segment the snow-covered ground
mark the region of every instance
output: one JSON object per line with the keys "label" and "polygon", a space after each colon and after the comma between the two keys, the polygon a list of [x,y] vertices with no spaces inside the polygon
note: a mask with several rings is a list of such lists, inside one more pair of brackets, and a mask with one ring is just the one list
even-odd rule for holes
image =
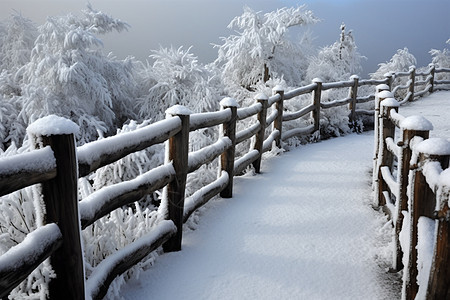
{"label": "snow-covered ground", "polygon": [[[124,299],[359,299],[399,299],[401,284],[398,274],[389,273],[391,244],[390,227],[383,215],[372,209],[372,191],[370,186],[373,146],[373,132],[355,134],[303,146],[264,161],[261,174],[236,178],[233,198],[214,201],[201,210],[201,216],[195,230],[185,229],[182,252],[165,254],[159,257],[153,266],[143,272],[138,280],[131,280],[122,288],[120,296]],[[432,137],[450,137],[446,123],[448,110],[443,108],[449,106],[450,92],[437,92],[427,97],[401,107],[399,112],[404,115],[421,114],[430,120],[435,126]]]}
{"label": "snow-covered ground", "polygon": [[304,146],[264,161],[261,175],[236,177],[233,198],[214,201],[202,215],[195,231],[185,231],[182,252],[161,255],[152,267],[142,274],[138,281],[131,281],[122,290],[122,296],[127,299],[193,299],[398,299],[397,290],[384,286],[381,279],[386,276],[386,266],[380,257],[386,254],[384,236],[380,232],[385,221],[383,216],[371,208],[370,170],[372,162],[373,137],[370,133],[347,136]]}

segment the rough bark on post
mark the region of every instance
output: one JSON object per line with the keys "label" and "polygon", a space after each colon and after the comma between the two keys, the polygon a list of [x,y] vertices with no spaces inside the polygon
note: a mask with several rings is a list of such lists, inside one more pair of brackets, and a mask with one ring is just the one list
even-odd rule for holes
{"label": "rough bark on post", "polygon": [[[401,270],[403,266],[402,260],[403,254],[400,243],[399,236],[402,229],[404,215],[402,212],[408,211],[408,197],[407,193],[408,181],[408,177],[410,169],[410,161],[412,156],[411,141],[414,136],[422,137],[424,139],[428,139],[429,135],[429,130],[423,130],[424,128],[410,128],[402,128],[403,138],[400,144],[402,153],[401,156],[402,159],[398,162],[398,169],[399,197],[397,200],[395,215],[393,219],[396,220],[394,224],[395,235],[394,236],[394,242],[396,250],[394,253],[394,261],[393,269],[397,271]],[[404,123],[406,123],[408,118],[406,118]]]}
{"label": "rough bark on post", "polygon": [[430,86],[431,84],[429,91],[429,93],[433,93],[434,91],[434,87],[435,71],[435,65],[433,64],[429,64],[430,69],[431,67],[430,74],[431,75],[430,82]]}
{"label": "rough bark on post", "polygon": [[315,107],[315,108],[312,112],[312,117],[314,121],[314,127],[315,131],[319,131],[320,129],[320,106],[321,96],[322,84],[322,80],[318,78],[316,78],[311,81],[317,85],[313,92],[313,103]]}
{"label": "rough bark on post", "polygon": [[267,112],[268,102],[268,97],[261,93],[256,96],[256,98],[257,102],[261,103],[262,106],[262,110],[258,113],[257,118],[260,125],[261,126],[259,131],[256,135],[255,146],[254,144],[254,149],[259,151],[259,155],[258,157],[252,164],[254,168],[256,173],[260,173],[260,169],[262,157],[262,149],[265,135],[266,123]]}
{"label": "rough bark on post", "polygon": [[[378,188],[378,158],[379,146],[380,134],[379,136],[380,128],[380,116],[381,118],[380,109],[380,101],[381,101],[387,98],[393,98],[393,94],[389,90],[389,86],[385,84],[381,84],[376,87],[375,102],[374,130],[374,145],[373,168],[373,188],[377,194]],[[375,199],[378,199],[378,196],[376,194]]]}
{"label": "rough bark on post", "polygon": [[[404,287],[406,299],[415,299],[418,290],[417,277],[418,271],[417,266],[418,224],[419,217],[424,216],[429,218],[433,218],[436,205],[436,194],[430,187],[422,171],[425,164],[430,161],[438,161],[443,169],[448,167],[450,152],[444,153],[440,150],[445,147],[432,147],[438,143],[441,145],[446,144],[446,148],[450,150],[450,143],[443,139],[428,139],[419,144],[415,149],[419,153],[418,164],[413,176],[412,198],[409,203],[410,217],[410,240],[408,264],[408,270],[404,271],[409,273],[404,283]],[[438,149],[439,152],[433,153],[433,149]],[[443,298],[433,298],[436,299],[445,299]]]}
{"label": "rough bark on post", "polygon": [[222,135],[227,137],[232,141],[232,146],[225,151],[221,156],[221,170],[227,172],[229,176],[228,184],[220,194],[222,198],[232,198],[233,188],[234,166],[235,155],[236,137],[237,106],[237,102],[231,98],[224,98],[220,103],[223,109],[231,109],[231,119],[227,122],[222,125]]}
{"label": "rough bark on post", "polygon": [[74,136],[78,131],[78,126],[66,119],[54,116],[50,116],[38,120],[29,126],[27,130],[37,147],[50,146],[54,152],[57,168],[57,176],[53,179],[46,181],[41,184],[46,213],[41,220],[43,224],[56,223],[60,229],[63,239],[62,246],[50,256],[50,262],[56,274],[56,278],[52,279],[49,284],[49,299],[84,299],[85,295],[83,258],[80,235],[80,225],[78,209],[78,175],[75,140]]}
{"label": "rough bark on post", "polygon": [[275,140],[276,146],[281,149],[282,124],[283,117],[284,103],[284,89],[280,86],[275,86],[273,90],[272,91],[274,95],[279,94],[281,99],[277,102],[276,103],[277,116],[273,124],[273,129],[279,131],[279,134]]}
{"label": "rough bark on post", "polygon": [[410,82],[411,80],[409,87],[409,92],[411,95],[408,101],[414,101],[414,97],[415,83],[415,76],[416,70],[415,66],[411,66],[409,71],[410,73]]}
{"label": "rough bark on post", "polygon": [[393,90],[392,89],[394,78],[394,74],[390,72],[389,72],[384,75],[387,79],[388,83],[386,84],[389,86],[389,90]]}
{"label": "rough bark on post", "polygon": [[165,158],[167,163],[171,161],[175,170],[175,178],[165,188],[163,201],[167,204],[167,219],[172,220],[177,228],[177,233],[168,240],[163,246],[165,252],[181,251],[182,233],[186,179],[188,171],[189,134],[190,111],[186,108],[180,105],[176,105],[166,110],[166,117],[178,117],[181,119],[182,127],[181,131],[171,138],[166,143],[166,154],[169,156]]}
{"label": "rough bark on post", "polygon": [[349,97],[351,98],[351,102],[349,103],[350,117],[350,122],[353,128],[354,132],[356,128],[356,103],[358,88],[359,77],[357,75],[353,75],[349,78],[354,81],[352,88],[351,86],[349,92]]}
{"label": "rough bark on post", "polygon": [[383,100],[380,104],[381,119],[380,120],[380,132],[379,151],[380,159],[379,157],[378,174],[378,206],[380,207],[384,206],[386,202],[383,195],[383,191],[387,190],[387,186],[382,177],[381,168],[385,166],[388,166],[392,173],[392,168],[394,159],[393,155],[388,149],[385,141],[387,137],[394,137],[395,131],[395,125],[390,119],[390,112],[393,108],[398,112],[399,103],[395,99],[391,98],[388,98]]}
{"label": "rough bark on post", "polygon": [[440,210],[437,214],[438,222],[436,234],[436,241],[430,275],[428,288],[427,291],[427,299],[450,299],[450,212],[448,204],[448,195],[446,199],[442,199],[444,203]]}

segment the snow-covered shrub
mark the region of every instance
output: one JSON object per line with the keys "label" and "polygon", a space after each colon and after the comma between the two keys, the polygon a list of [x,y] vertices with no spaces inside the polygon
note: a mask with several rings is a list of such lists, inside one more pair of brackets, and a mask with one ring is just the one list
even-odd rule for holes
{"label": "snow-covered shrub", "polygon": [[[88,6],[81,17],[71,15],[60,17],[49,17],[46,23],[38,28],[38,34],[34,41],[33,25],[18,18],[16,23],[23,26],[13,30],[20,33],[20,28],[30,33],[19,35],[20,39],[14,42],[2,43],[2,49],[7,52],[16,49],[19,54],[13,55],[6,61],[9,74],[2,73],[0,83],[2,94],[13,94],[13,100],[19,111],[18,117],[23,128],[38,118],[51,114],[56,114],[74,120],[82,129],[78,140],[80,144],[91,141],[104,134],[114,132],[116,127],[134,115],[132,111],[132,101],[135,97],[135,84],[132,72],[133,66],[132,60],[118,61],[113,56],[106,56],[100,51],[101,41],[95,36],[115,30],[120,31],[127,29],[127,24],[111,17]],[[31,51],[27,48],[33,39],[34,46]],[[7,36],[3,39],[7,41],[13,39]],[[22,140],[24,135],[14,140]],[[15,80],[7,79],[11,75]]]}
{"label": "snow-covered shrub", "polygon": [[376,72],[370,74],[372,79],[381,79],[385,78],[385,73],[400,72],[407,72],[411,66],[415,66],[417,62],[413,54],[410,53],[406,47],[403,49],[398,49],[396,53],[392,57],[389,62],[381,63],[378,65],[379,67]]}
{"label": "snow-covered shrub", "polygon": [[178,49],[172,48],[161,48],[150,56],[154,61],[153,65],[142,65],[139,71],[141,76],[139,89],[142,95],[137,102],[137,108],[141,117],[145,119],[159,120],[164,118],[164,113],[166,109],[176,104],[187,106],[192,112],[199,112],[214,111],[220,109],[218,104],[220,100],[219,89],[211,84],[214,80],[215,75],[212,70],[198,62],[198,58],[190,52],[191,48],[184,50],[181,46]]}
{"label": "snow-covered shrub", "polygon": [[231,21],[227,28],[236,30],[236,34],[223,38],[223,44],[218,46],[218,57],[215,63],[222,66],[222,75],[226,85],[232,87],[239,86],[249,89],[258,82],[265,82],[272,77],[283,77],[287,82],[297,84],[301,81],[302,75],[301,70],[304,63],[302,49],[288,39],[287,32],[290,27],[317,23],[318,20],[311,11],[305,9],[304,5],[296,8],[282,8],[268,13],[256,12],[248,7],[244,7],[244,13]]}
{"label": "snow-covered shrub", "polygon": [[[450,68],[450,50],[446,48],[442,50],[432,49],[428,52],[431,54],[432,58],[432,64],[434,64],[436,68]],[[445,43],[450,44],[450,39]]]}

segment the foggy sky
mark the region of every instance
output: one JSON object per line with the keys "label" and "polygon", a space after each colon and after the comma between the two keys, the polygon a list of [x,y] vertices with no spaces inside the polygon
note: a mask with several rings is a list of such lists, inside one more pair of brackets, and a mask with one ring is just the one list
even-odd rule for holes
{"label": "foggy sky", "polygon": [[[388,61],[397,50],[406,47],[418,60],[417,67],[426,65],[432,60],[428,52],[431,48],[442,49],[450,46],[444,43],[450,38],[450,0],[308,0],[304,1],[284,0],[126,0],[89,0],[94,9],[101,10],[130,24],[130,30],[117,34],[110,34],[101,37],[106,52],[112,51],[119,59],[131,55],[144,61],[153,50],[162,47],[194,46],[191,51],[204,63],[212,62],[217,56],[217,51],[211,44],[221,44],[220,38],[234,33],[226,28],[232,18],[241,14],[244,4],[257,11],[268,11],[285,6],[294,6],[305,4],[323,21],[310,27],[317,47],[322,47],[334,43],[339,37],[341,22],[345,23],[347,29],[352,29],[359,52],[368,58],[363,64],[363,76],[376,70],[379,63]],[[0,0],[0,20],[3,20],[16,11],[40,25],[45,21],[46,16],[53,15],[77,14],[87,6],[85,0]]]}

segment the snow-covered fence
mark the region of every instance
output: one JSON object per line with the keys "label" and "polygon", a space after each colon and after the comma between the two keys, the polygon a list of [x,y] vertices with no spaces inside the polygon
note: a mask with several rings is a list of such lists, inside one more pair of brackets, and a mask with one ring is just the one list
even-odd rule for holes
{"label": "snow-covered fence", "polygon": [[[402,104],[424,95],[429,92],[430,93],[440,90],[448,90],[449,88],[450,80],[436,80],[435,75],[439,73],[450,73],[450,68],[436,68],[433,64],[429,64],[428,70],[421,72],[417,72],[415,66],[411,66],[408,72],[401,72],[386,74],[392,92],[396,98],[399,98],[401,90],[407,90],[407,92],[403,99],[399,101]],[[408,80],[402,84],[401,78],[408,77]],[[416,90],[416,87],[423,87],[420,90]],[[395,87],[392,86],[396,83]]]}
{"label": "snow-covered fence", "polygon": [[[449,292],[450,281],[448,275],[448,269],[450,265],[450,240],[448,226],[450,219],[448,208],[450,182],[445,174],[448,174],[448,163],[450,155],[450,142],[440,139],[428,139],[433,126],[429,121],[420,116],[405,117],[398,113],[400,103],[393,98],[393,93],[386,90],[386,86],[379,86],[377,90],[376,120],[377,128],[375,132],[374,179],[375,200],[391,218],[394,226],[394,246],[393,269],[398,271],[404,266],[403,291],[404,299],[415,299],[417,293],[422,294],[418,299],[423,299],[427,294],[427,299],[444,299]],[[422,224],[431,224],[432,229],[428,226]]]}
{"label": "snow-covered fence", "polygon": [[[256,172],[260,171],[262,153],[270,150],[273,144],[279,147],[291,137],[307,135],[320,131],[320,111],[335,107],[348,105],[350,122],[355,122],[358,114],[372,115],[373,111],[357,109],[358,104],[374,100],[376,95],[358,96],[359,87],[384,84],[392,87],[394,75],[390,73],[384,80],[361,80],[356,76],[352,76],[349,81],[326,83],[317,78],[309,85],[285,92],[280,86],[275,87],[271,98],[259,93],[255,103],[249,107],[239,108],[234,100],[226,98],[221,102],[222,111],[194,114],[179,105],[167,110],[168,118],[134,131],[106,138],[75,148],[73,134],[77,131],[69,121],[54,117],[39,120],[29,130],[39,150],[0,159],[0,196],[37,183],[41,183],[45,209],[41,209],[38,219],[38,229],[28,235],[24,242],[12,248],[0,257],[0,297],[4,297],[42,262],[48,257],[58,277],[50,282],[50,298],[84,298],[85,290],[88,296],[97,299],[103,297],[113,279],[127,270],[161,245],[165,251],[175,251],[181,249],[182,225],[194,211],[218,194],[225,198],[232,197],[233,177],[252,164]],[[166,220],[161,220],[152,231],[100,262],[85,282],[80,237],[80,231],[117,208],[130,204],[164,187],[163,200],[167,215]],[[102,188],[78,202],[77,178],[85,176],[132,153],[162,142],[166,143],[166,163],[130,180]],[[220,156],[220,171],[217,179],[185,199],[186,175]],[[213,127],[221,124],[220,138],[214,143],[197,151],[189,153],[188,148],[189,132],[199,129]],[[387,180],[390,163],[383,161],[379,174],[385,174],[382,194],[386,198],[403,195],[404,190]],[[312,103],[294,112],[285,111],[283,102],[311,92]],[[403,122],[394,107],[382,105],[383,117],[374,121],[384,124]],[[434,74],[450,70],[432,68],[426,78],[428,83],[419,82],[418,86],[426,83],[429,93],[440,88],[436,85],[449,85],[450,81],[434,80]],[[322,91],[342,88],[349,89],[348,98],[322,102]],[[283,123],[310,115],[311,125],[283,131]],[[239,158],[235,157],[235,145],[254,137],[254,142],[249,152]],[[379,151],[386,152],[385,146],[403,157],[410,155],[402,153],[392,141],[382,140]],[[257,122],[240,132],[236,132],[236,122],[252,117]],[[408,85],[412,94],[404,99],[409,100],[423,92],[414,92],[414,79],[410,72],[413,84]],[[389,188],[392,195],[388,197],[384,189]],[[73,291],[69,295],[65,294],[67,290]]]}

